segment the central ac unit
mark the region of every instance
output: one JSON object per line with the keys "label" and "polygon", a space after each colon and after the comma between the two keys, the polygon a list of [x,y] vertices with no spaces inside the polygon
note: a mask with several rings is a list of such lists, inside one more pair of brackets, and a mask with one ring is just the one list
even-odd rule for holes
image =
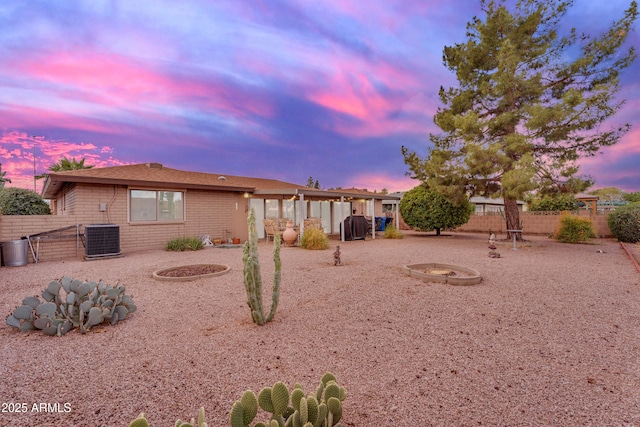
{"label": "central ac unit", "polygon": [[88,258],[93,257],[120,256],[120,242],[119,225],[113,224],[91,224],[85,226],[85,242],[86,240],[85,254]]}

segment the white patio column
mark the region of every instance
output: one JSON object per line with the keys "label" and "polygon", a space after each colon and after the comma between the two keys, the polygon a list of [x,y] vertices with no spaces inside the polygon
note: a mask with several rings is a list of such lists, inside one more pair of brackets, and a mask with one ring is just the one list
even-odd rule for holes
{"label": "white patio column", "polygon": [[396,231],[397,229],[398,231],[400,230],[399,223],[399,205],[400,201],[398,200],[395,207],[396,207],[395,212]]}
{"label": "white patio column", "polygon": [[341,218],[339,222],[339,225],[341,237],[341,241],[343,242],[345,241],[345,237],[344,222],[343,224],[344,218],[344,196],[340,196],[340,214]]}
{"label": "white patio column", "polygon": [[376,229],[375,230],[376,225],[375,220],[375,199],[371,199],[370,202],[371,209],[372,227],[372,239],[375,239]]}
{"label": "white patio column", "polygon": [[299,203],[300,207],[299,218],[299,227],[298,240],[301,241],[302,235],[304,231],[304,219],[305,213],[304,198],[304,194],[299,194]]}

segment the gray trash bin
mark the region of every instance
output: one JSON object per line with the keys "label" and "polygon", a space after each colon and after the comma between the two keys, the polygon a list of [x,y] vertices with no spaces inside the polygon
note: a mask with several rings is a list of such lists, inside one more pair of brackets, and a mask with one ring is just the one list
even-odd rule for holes
{"label": "gray trash bin", "polygon": [[28,264],[28,242],[25,238],[20,240],[15,240],[4,242],[2,242],[2,248],[1,252],[2,256],[2,264],[6,266],[22,266]]}

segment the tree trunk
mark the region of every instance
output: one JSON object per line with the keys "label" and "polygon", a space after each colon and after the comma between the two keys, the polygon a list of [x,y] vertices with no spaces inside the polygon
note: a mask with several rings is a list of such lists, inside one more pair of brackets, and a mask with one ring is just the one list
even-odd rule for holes
{"label": "tree trunk", "polygon": [[[505,214],[506,226],[507,230],[522,230],[522,225],[520,221],[517,200],[513,199],[508,199],[504,199]],[[507,231],[507,238],[511,240],[513,239],[513,235],[515,234],[517,240],[522,240],[522,233],[514,233]]]}
{"label": "tree trunk", "polygon": [[440,228],[436,228],[435,231],[436,229],[436,236],[440,236]]}

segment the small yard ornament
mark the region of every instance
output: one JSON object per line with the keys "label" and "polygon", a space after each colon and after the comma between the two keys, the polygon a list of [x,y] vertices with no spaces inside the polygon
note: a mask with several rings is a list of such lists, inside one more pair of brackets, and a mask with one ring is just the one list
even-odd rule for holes
{"label": "small yard ornament", "polygon": [[334,265],[339,266],[341,265],[341,260],[340,256],[341,254],[339,245],[337,245],[336,248],[335,252],[333,253],[334,259]]}
{"label": "small yard ornament", "polygon": [[489,256],[489,257],[494,258],[500,258],[500,254],[494,250],[498,249],[497,248],[495,244],[496,237],[495,234],[490,231],[489,241],[489,245],[488,248],[490,249]]}
{"label": "small yard ornament", "polygon": [[489,257],[494,258],[500,258],[500,254],[499,253],[495,251],[497,247],[496,246],[494,243],[490,243],[488,247],[490,249],[489,256]]}

